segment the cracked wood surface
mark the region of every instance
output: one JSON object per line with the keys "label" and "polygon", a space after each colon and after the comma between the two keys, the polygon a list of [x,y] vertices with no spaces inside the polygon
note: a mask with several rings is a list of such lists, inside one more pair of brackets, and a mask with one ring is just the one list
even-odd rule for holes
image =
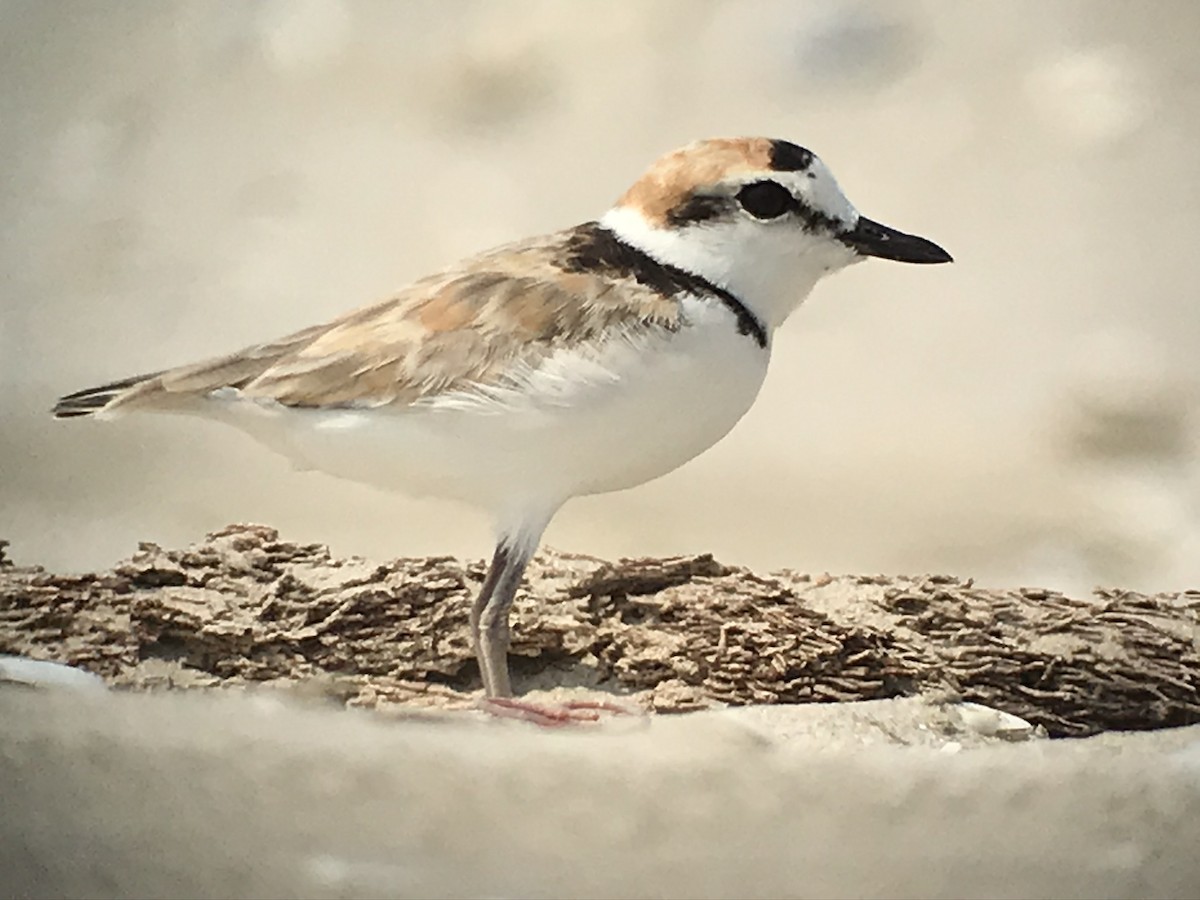
{"label": "cracked wood surface", "polygon": [[[1021,716],[1055,736],[1077,736],[1118,729],[1148,729],[1200,722],[1200,591],[1153,595],[1104,589],[1083,600],[1040,589],[992,590],[952,576],[814,576],[786,571],[763,576],[701,556],[612,562],[546,550],[533,560],[513,612],[513,669],[517,690],[563,686],[609,690],[655,713],[677,712],[710,706],[867,700],[926,692],[955,695]],[[237,524],[179,551],[144,543],[133,557],[104,572],[60,576],[35,568],[0,565],[0,652],[75,664],[126,690],[201,689],[264,683],[317,693],[348,705],[389,710],[473,705],[480,681],[467,634],[467,609],[484,576],[484,563],[441,557],[374,562],[334,556],[322,545],[288,543],[267,527]]]}

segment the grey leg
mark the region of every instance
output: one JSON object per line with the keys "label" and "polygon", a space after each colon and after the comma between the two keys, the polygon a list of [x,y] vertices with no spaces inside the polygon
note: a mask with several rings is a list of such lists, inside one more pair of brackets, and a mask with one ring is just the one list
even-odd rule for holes
{"label": "grey leg", "polygon": [[508,665],[508,652],[510,641],[509,613],[519,584],[532,552],[514,548],[503,541],[497,546],[483,586],[473,605],[470,616],[470,624],[475,652],[480,668],[485,693],[488,698],[507,698],[512,696]]}
{"label": "grey leg", "polygon": [[513,699],[508,663],[510,637],[509,614],[520,580],[535,549],[546,520],[535,523],[539,526],[536,532],[530,527],[512,532],[516,537],[501,537],[482,587],[471,608],[470,621],[473,644],[480,669],[486,698],[481,707],[492,715],[525,720],[544,727],[555,727],[599,720],[601,712],[628,714],[635,711],[610,702],[590,700],[550,704]]}

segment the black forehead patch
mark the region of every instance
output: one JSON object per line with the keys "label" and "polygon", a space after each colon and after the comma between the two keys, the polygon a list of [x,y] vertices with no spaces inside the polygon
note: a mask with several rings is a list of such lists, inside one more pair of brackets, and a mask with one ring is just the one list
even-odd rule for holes
{"label": "black forehead patch", "polygon": [[808,169],[813,160],[814,155],[811,151],[787,141],[779,140],[771,141],[770,166],[773,171],[802,171]]}

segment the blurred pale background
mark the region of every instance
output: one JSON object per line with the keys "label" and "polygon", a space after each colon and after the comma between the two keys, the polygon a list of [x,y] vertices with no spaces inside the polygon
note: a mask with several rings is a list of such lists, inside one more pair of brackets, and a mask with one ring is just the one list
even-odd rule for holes
{"label": "blurred pale background", "polygon": [[46,412],[58,393],[271,339],[375,298],[467,252],[598,216],[655,155],[703,135],[758,134],[785,137],[817,150],[867,215],[942,242],[959,260],[953,268],[863,264],[822,285],[780,335],[768,383],[754,410],[724,443],[669,477],[630,492],[572,502],[550,527],[548,544],[603,556],[715,552],[724,562],[824,571],[953,571],[995,583],[1035,582],[1079,591],[1102,581],[1146,589],[1200,584],[1197,342],[1200,337],[1200,2],[699,2],[521,2],[298,0],[216,3],[0,1],[1,371],[0,530],[18,560],[71,569],[108,565],[143,539],[181,545],[233,520],[269,522],[287,536],[373,557],[489,551],[486,521],[469,509],[389,495],[303,472],[223,426],[176,418],[130,417],[115,423],[57,423]]}

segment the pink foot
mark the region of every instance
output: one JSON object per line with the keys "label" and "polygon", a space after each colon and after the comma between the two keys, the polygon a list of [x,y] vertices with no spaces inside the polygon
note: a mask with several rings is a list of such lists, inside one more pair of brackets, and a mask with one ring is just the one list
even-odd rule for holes
{"label": "pink foot", "polygon": [[531,722],[542,727],[560,727],[583,723],[599,721],[601,711],[619,715],[634,715],[634,710],[615,704],[602,701],[571,701],[563,703],[538,703],[510,698],[486,698],[480,701],[480,708],[494,716],[502,718],[512,718]]}

